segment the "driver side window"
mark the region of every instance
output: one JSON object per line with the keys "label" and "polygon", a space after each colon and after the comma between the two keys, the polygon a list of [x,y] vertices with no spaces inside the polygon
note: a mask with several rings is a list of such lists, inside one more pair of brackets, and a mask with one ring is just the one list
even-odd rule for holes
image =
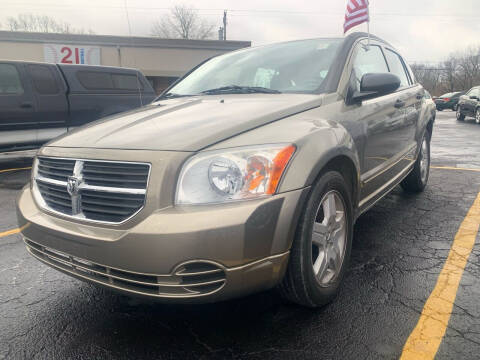
{"label": "driver side window", "polygon": [[380,47],[375,45],[371,45],[368,47],[361,43],[357,48],[358,49],[356,55],[353,66],[354,85],[356,91],[360,91],[360,84],[362,76],[367,73],[387,73],[389,72],[385,58],[382,51]]}

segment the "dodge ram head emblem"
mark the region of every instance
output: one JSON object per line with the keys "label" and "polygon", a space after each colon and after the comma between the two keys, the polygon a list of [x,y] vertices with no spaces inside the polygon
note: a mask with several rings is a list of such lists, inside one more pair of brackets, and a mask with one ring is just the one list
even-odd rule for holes
{"label": "dodge ram head emblem", "polygon": [[70,196],[74,196],[78,195],[79,187],[81,183],[81,179],[78,178],[74,176],[69,176],[67,182],[67,192],[68,192]]}

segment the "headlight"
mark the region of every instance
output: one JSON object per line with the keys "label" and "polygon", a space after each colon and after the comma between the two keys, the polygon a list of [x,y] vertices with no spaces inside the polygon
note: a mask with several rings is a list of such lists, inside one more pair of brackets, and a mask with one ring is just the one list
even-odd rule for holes
{"label": "headlight", "polygon": [[200,204],[217,203],[256,198],[274,194],[283,173],[296,148],[292,145],[270,145],[213,151],[207,151],[194,156],[186,162],[182,169],[177,187],[176,204]]}

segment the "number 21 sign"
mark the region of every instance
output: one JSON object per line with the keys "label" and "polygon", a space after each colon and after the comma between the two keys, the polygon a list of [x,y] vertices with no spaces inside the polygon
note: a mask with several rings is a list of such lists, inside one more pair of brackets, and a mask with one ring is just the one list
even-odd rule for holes
{"label": "number 21 sign", "polygon": [[100,47],[97,47],[78,45],[45,44],[44,45],[44,58],[46,62],[54,63],[73,64],[101,65],[100,55],[101,53]]}

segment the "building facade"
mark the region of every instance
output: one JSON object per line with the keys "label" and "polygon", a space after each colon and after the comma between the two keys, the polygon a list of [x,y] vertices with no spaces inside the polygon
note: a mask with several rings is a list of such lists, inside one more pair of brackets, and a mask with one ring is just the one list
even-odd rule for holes
{"label": "building facade", "polygon": [[179,77],[201,62],[213,56],[242,48],[252,46],[250,41],[189,40],[183,39],[165,39],[149,37],[134,37],[93,35],[36,33],[0,31],[0,59],[44,62],[101,65],[135,68],[141,70],[158,94]]}

